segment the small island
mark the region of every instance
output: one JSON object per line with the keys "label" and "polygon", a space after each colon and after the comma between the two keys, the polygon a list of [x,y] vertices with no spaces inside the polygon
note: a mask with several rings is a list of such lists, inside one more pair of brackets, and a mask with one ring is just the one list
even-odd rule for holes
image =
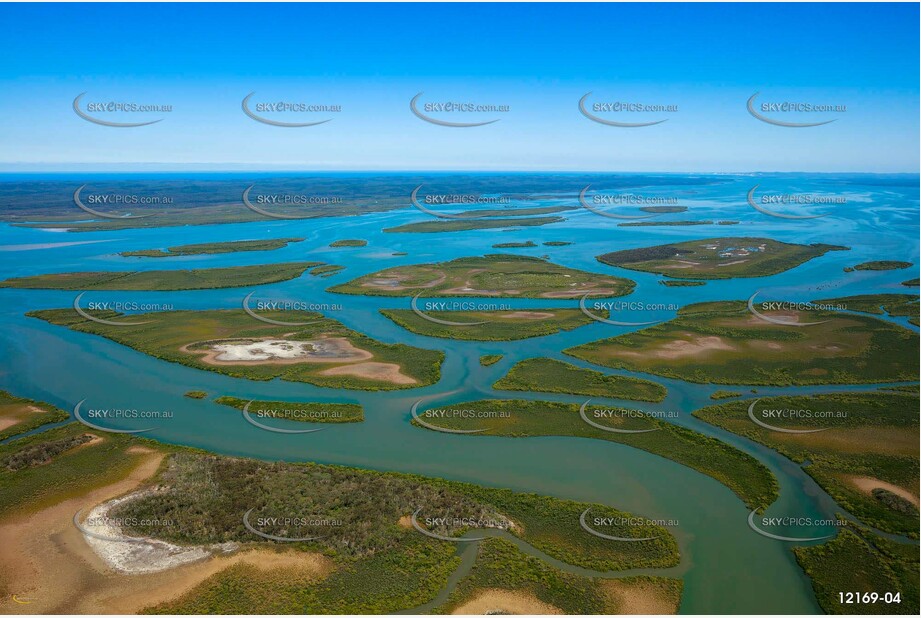
{"label": "small island", "polygon": [[765,238],[726,237],[683,242],[636,249],[630,249],[603,254],[596,258],[602,263],[627,269],[659,274],[678,279],[727,279],[737,277],[761,277],[784,272],[822,255],[829,251],[847,250],[846,247],[816,243],[809,245],[791,244]]}
{"label": "small island", "polygon": [[0,288],[46,289],[63,290],[123,290],[146,291],[173,291],[246,287],[280,282],[298,278],[307,270],[326,265],[321,262],[291,262],[285,263],[186,270],[142,271],[109,272],[105,271],[57,273],[6,279],[0,282]]}
{"label": "small island", "polygon": [[606,375],[594,370],[580,368],[568,363],[548,358],[533,358],[516,363],[507,374],[493,385],[494,389],[516,391],[558,393],[640,401],[657,402],[664,400],[667,392],[665,387],[647,380],[626,376]]}
{"label": "small island", "polygon": [[264,251],[273,250],[285,247],[290,243],[303,242],[305,238],[283,238],[279,239],[253,240],[219,242],[183,245],[170,247],[165,250],[160,249],[150,250],[126,251],[118,254],[125,257],[146,257],[157,258],[181,256],[215,254],[254,251]]}
{"label": "small island", "polygon": [[633,291],[635,283],[630,280],[560,266],[539,258],[513,255],[498,254],[481,257],[460,258],[447,262],[401,266],[379,271],[333,287],[329,291],[346,294],[411,297],[417,295],[446,297],[465,296],[577,299],[588,293],[598,297],[614,297],[626,295]]}
{"label": "small island", "polygon": [[354,404],[310,402],[272,401],[257,400],[251,401],[244,399],[228,396],[222,396],[215,399],[216,403],[242,410],[249,404],[248,412],[254,417],[260,419],[284,420],[309,423],[343,423],[362,422],[364,418],[362,405]]}
{"label": "small island", "polygon": [[337,240],[331,243],[330,243],[329,247],[333,248],[350,247],[364,247],[368,245],[368,241],[361,239],[343,239],[341,240]]}
{"label": "small island", "polygon": [[492,245],[492,248],[531,248],[539,246],[532,241],[527,241],[525,242],[514,242],[500,243]]}
{"label": "small island", "polygon": [[[536,310],[500,310],[496,311],[444,310],[425,310],[424,314],[432,319],[427,319],[411,310],[381,309],[380,313],[411,332],[422,335],[447,339],[489,341],[509,341],[550,335],[575,329],[595,321],[578,309],[552,308]],[[607,317],[608,311],[597,311],[596,315]]]}
{"label": "small island", "polygon": [[872,261],[864,262],[852,267],[845,267],[844,272],[863,271],[881,271],[905,269],[914,266],[912,262],[889,260]]}
{"label": "small island", "polygon": [[[242,310],[167,311],[132,315],[135,320],[144,324],[114,326],[87,320],[69,308],[30,312],[26,315],[81,332],[99,335],[160,359],[235,377],[256,380],[280,379],[328,387],[365,390],[391,390],[429,385],[438,382],[443,353],[399,344],[385,344],[347,328],[339,322],[315,312],[281,310],[260,312],[260,317],[286,323],[280,325],[259,321]],[[121,315],[113,311],[87,311],[94,317],[113,320]]]}
{"label": "small island", "polygon": [[491,354],[489,355],[484,355],[480,356],[479,360],[480,366],[490,366],[498,362],[503,358],[503,354]]}

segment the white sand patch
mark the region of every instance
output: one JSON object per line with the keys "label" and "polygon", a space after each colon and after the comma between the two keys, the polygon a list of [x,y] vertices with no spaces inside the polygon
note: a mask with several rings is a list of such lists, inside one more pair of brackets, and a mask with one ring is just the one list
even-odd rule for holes
{"label": "white sand patch", "polygon": [[189,349],[193,344],[183,346],[180,351],[196,354],[204,354],[202,361],[211,364],[235,364],[240,365],[309,363],[341,363],[368,360],[374,356],[369,352],[353,346],[348,339],[341,337],[329,337],[303,341],[277,338],[228,340],[211,343],[206,350],[195,350]]}
{"label": "white sand patch", "polygon": [[140,491],[103,503],[92,509],[82,524],[91,534],[83,533],[86,542],[107,565],[118,572],[129,574],[154,573],[208,558],[215,552],[227,553],[236,550],[238,546],[232,543],[202,547],[183,547],[155,539],[131,540],[125,539],[137,539],[123,533],[117,521],[109,518],[109,512],[114,508],[126,502],[149,494],[152,490]]}
{"label": "white sand patch", "polygon": [[247,343],[231,343],[214,345],[212,349],[216,352],[215,359],[219,361],[231,362],[286,359],[305,358],[316,351],[315,343],[308,341],[292,341],[280,339],[271,339],[262,341]]}

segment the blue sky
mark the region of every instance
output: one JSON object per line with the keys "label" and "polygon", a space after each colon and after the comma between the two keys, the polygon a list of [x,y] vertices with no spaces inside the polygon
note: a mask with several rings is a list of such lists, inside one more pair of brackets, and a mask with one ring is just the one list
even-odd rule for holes
{"label": "blue sky", "polygon": [[[0,91],[5,112],[0,123],[0,170],[171,169],[707,171],[827,171],[918,172],[919,162],[918,4],[609,4],[341,4],[337,5],[125,4],[0,5]],[[98,117],[122,121],[163,118],[159,124],[135,128],[110,128],[82,120],[71,109],[72,100],[83,91],[85,100],[169,104],[172,112]],[[241,112],[241,99],[254,90],[256,100],[341,105],[341,113],[265,115],[285,122],[334,118],[330,123],[307,128],[279,128],[255,122]],[[409,100],[421,91],[425,102],[454,101],[509,105],[507,114],[430,114],[449,121],[502,119],[485,127],[449,128],[423,122],[410,112]],[[746,100],[760,91],[759,102],[791,101],[846,105],[846,113],[774,114],[777,119],[799,122],[837,118],[832,124],[807,128],[778,127],[755,119],[745,109]],[[611,127],[587,120],[578,110],[578,100],[591,90],[591,102],[623,101],[678,106],[676,113],[598,114],[608,119],[631,122],[669,118],[664,124],[640,128]]]}

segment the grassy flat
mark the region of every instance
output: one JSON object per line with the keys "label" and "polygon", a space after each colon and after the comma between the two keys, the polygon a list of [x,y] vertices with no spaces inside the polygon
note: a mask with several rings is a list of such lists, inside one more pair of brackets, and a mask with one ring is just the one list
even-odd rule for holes
{"label": "grassy flat", "polygon": [[382,231],[389,233],[432,233],[486,229],[540,226],[563,221],[563,217],[553,216],[551,217],[511,218],[455,220],[426,221],[407,224],[391,228],[386,228]]}
{"label": "grassy flat", "polygon": [[679,279],[725,279],[737,277],[760,277],[781,273],[832,250],[846,250],[845,247],[823,244],[802,245],[785,243],[765,238],[729,237],[692,241],[605,253],[596,258],[603,263],[628,269],[660,274]]}
{"label": "grassy flat", "polygon": [[113,290],[168,291],[229,288],[260,285],[285,281],[299,277],[308,269],[321,266],[322,262],[292,262],[287,263],[186,270],[138,271],[111,272],[76,272],[49,274],[7,279],[0,282],[0,287],[34,289],[77,290]]}
{"label": "grassy flat", "polygon": [[46,424],[64,421],[70,417],[69,413],[48,404],[24,398],[17,397],[6,391],[0,390],[0,441],[32,430]]}
{"label": "grassy flat", "polygon": [[479,361],[481,366],[488,366],[492,365],[496,363],[504,357],[500,354],[493,354],[491,355],[484,355],[480,356]]}
{"label": "grassy flat", "polygon": [[566,354],[603,366],[655,374],[698,383],[749,385],[794,385],[890,382],[918,380],[919,337],[917,333],[895,324],[867,316],[829,311],[761,310],[763,315],[787,322],[824,322],[820,324],[798,327],[775,324],[758,318],[747,310],[746,302],[697,303],[682,308],[673,320],[635,332],[563,350]]}
{"label": "grassy flat", "polygon": [[564,572],[524,553],[511,542],[505,539],[493,538],[482,542],[477,549],[476,562],[471,572],[458,585],[441,611],[445,613],[473,614],[486,612],[512,614],[520,613],[541,614],[556,613],[574,615],[616,615],[646,613],[658,615],[677,613],[682,591],[682,581],[677,579],[645,576],[613,579],[592,578]]}
{"label": "grassy flat", "polygon": [[302,242],[305,238],[283,238],[277,239],[236,241],[193,244],[170,247],[165,250],[160,249],[152,250],[126,251],[118,254],[125,257],[166,257],[211,254],[218,254],[238,252],[274,250],[285,247],[291,243]]}
{"label": "grassy flat", "polygon": [[631,377],[603,374],[597,371],[577,367],[568,363],[548,358],[534,358],[518,362],[509,370],[508,374],[494,384],[493,388],[503,390],[548,392],[653,402],[663,401],[667,392],[665,387],[650,381]]}
{"label": "grassy flat", "polygon": [[775,427],[791,430],[824,430],[812,433],[785,433],[760,426],[750,419],[747,411],[753,400],[735,401],[704,408],[693,413],[698,418],[768,446],[798,463],[842,506],[868,524],[885,531],[918,537],[919,440],[918,395],[885,392],[761,398],[753,409],[756,418]]}
{"label": "grassy flat", "polygon": [[[411,310],[380,309],[380,312],[397,324],[414,333],[427,336],[459,340],[506,341],[551,335],[563,331],[569,331],[595,321],[578,309],[550,308],[539,310],[461,311],[436,311],[426,310],[425,314],[435,319],[460,323],[472,323],[472,325],[461,326],[440,324],[425,319]],[[598,311],[598,315],[605,318],[607,311]]]}
{"label": "grassy flat", "polygon": [[492,248],[530,248],[537,247],[537,244],[532,241],[527,241],[525,242],[516,242],[500,243],[492,245]]}
{"label": "grassy flat", "polygon": [[481,400],[420,410],[419,415],[424,422],[451,430],[484,430],[471,436],[487,435],[513,437],[568,436],[607,440],[640,449],[674,461],[710,476],[733,490],[750,508],[765,508],[777,498],[777,481],[768,469],[754,458],[718,440],[653,417],[638,410],[592,405],[586,407],[586,414],[594,423],[622,430],[655,430],[642,433],[614,433],[589,425],[580,417],[580,405],[536,400]]}
{"label": "grassy flat", "polygon": [[460,258],[447,262],[402,266],[379,271],[330,288],[334,292],[349,294],[410,297],[419,294],[444,297],[465,296],[540,298],[578,298],[590,291],[593,295],[614,297],[629,294],[636,285],[631,280],[568,268],[538,258],[500,254],[481,257]]}
{"label": "grassy flat", "polygon": [[813,302],[823,304],[843,305],[847,310],[878,315],[887,314],[894,317],[908,317],[910,323],[918,325],[921,306],[918,295],[908,294],[871,294],[818,300]]}
{"label": "grassy flat", "polygon": [[257,400],[253,401],[227,396],[222,396],[215,399],[216,403],[241,410],[250,402],[249,413],[258,420],[267,419],[274,419],[313,423],[339,423],[362,422],[364,418],[362,405],[356,404],[306,402],[270,401]]}
{"label": "grassy flat", "polygon": [[[833,539],[820,545],[792,548],[798,563],[810,578],[819,604],[827,614],[887,615],[896,614],[919,615],[919,570],[917,545],[897,544],[860,527],[849,525]],[[861,593],[877,592],[880,598],[878,602],[860,602],[842,603],[840,593]],[[899,594],[899,603],[883,601],[886,592]]]}
{"label": "grassy flat", "polygon": [[[335,388],[378,390],[409,388],[434,384],[439,378],[443,353],[399,344],[384,344],[347,328],[337,321],[312,312],[280,311],[259,313],[269,319],[287,322],[313,322],[302,326],[280,326],[256,320],[242,310],[176,311],[132,315],[133,321],[149,323],[139,325],[115,326],[85,320],[70,308],[32,312],[27,315],[81,332],[95,334],[164,360],[236,377],[257,380],[281,379]],[[87,312],[92,315],[110,320],[119,316],[114,312]],[[291,357],[293,348],[299,348],[301,353]]]}

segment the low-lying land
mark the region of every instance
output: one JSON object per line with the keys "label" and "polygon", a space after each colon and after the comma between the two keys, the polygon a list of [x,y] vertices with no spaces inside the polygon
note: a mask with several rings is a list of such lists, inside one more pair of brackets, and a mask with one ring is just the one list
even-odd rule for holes
{"label": "low-lying land", "polygon": [[269,284],[297,278],[309,269],[323,266],[323,262],[290,262],[285,263],[188,270],[132,271],[115,272],[109,271],[58,273],[6,279],[0,282],[0,287],[35,289],[75,290],[112,290],[169,291],[229,288]]}
{"label": "low-lying land", "polygon": [[257,419],[274,419],[313,423],[339,423],[362,422],[364,418],[362,405],[356,404],[302,402],[249,400],[228,396],[222,396],[215,399],[216,403],[242,410],[249,404],[248,412]]}
{"label": "low-lying land", "polygon": [[661,214],[686,212],[689,208],[685,206],[643,206],[638,209],[644,212]]}
{"label": "low-lying land", "polygon": [[[241,310],[222,310],[157,312],[133,316],[139,324],[116,326],[86,320],[71,309],[33,311],[27,315],[81,332],[99,335],[164,360],[236,377],[258,380],[282,379],[328,387],[368,390],[388,390],[429,385],[438,382],[443,353],[399,344],[385,344],[345,327],[339,322],[317,313],[301,311],[266,311],[259,314],[267,319],[289,323],[283,326],[259,321]],[[90,315],[110,320],[121,315],[111,311],[94,311]]]}
{"label": "low-lying land", "polygon": [[0,440],[25,433],[49,423],[61,422],[70,418],[68,413],[48,404],[24,398],[14,396],[6,391],[0,390]]}
{"label": "low-lying land", "polygon": [[645,576],[614,579],[594,578],[567,573],[523,552],[506,539],[494,538],[482,541],[477,550],[476,561],[472,570],[457,586],[443,609],[444,613],[459,614],[535,614],[539,615],[556,614],[601,615],[650,614],[656,615],[677,613],[682,591],[682,580]]}
{"label": "low-lying land", "polygon": [[706,284],[706,281],[683,280],[664,279],[659,281],[659,283],[668,287],[687,287],[702,286]]}
{"label": "low-lying land", "polygon": [[846,247],[823,244],[805,245],[786,243],[766,238],[728,237],[692,241],[612,252],[597,256],[599,262],[632,270],[655,273],[678,279],[725,279],[737,277],[760,277],[781,273],[834,250],[847,250]]}
{"label": "low-lying land", "polygon": [[273,250],[285,247],[290,243],[302,242],[305,238],[283,238],[279,239],[249,240],[193,244],[170,247],[164,250],[160,249],[129,251],[122,252],[118,255],[126,257],[154,257],[152,258],[224,253]]}
{"label": "low-lying land", "polygon": [[532,241],[527,241],[525,242],[514,242],[500,243],[492,245],[492,248],[532,248],[538,245]]}
{"label": "low-lying land", "polygon": [[[578,309],[552,308],[535,310],[517,310],[475,311],[463,310],[437,311],[429,310],[424,313],[433,319],[456,323],[452,325],[439,323],[428,320],[411,310],[395,309],[380,309],[381,313],[402,327],[416,334],[449,339],[489,341],[506,341],[551,335],[563,331],[570,331],[595,321]],[[607,317],[607,311],[599,311],[598,316]]]}
{"label": "low-lying land", "polygon": [[[899,544],[877,535],[866,529],[849,523],[834,539],[819,545],[793,548],[797,561],[812,581],[812,586],[821,608],[830,614],[896,614],[919,615],[919,575],[918,546],[913,544]],[[877,593],[879,598],[874,603],[863,596],[869,593]],[[842,593],[848,598],[842,599]]]}
{"label": "low-lying land", "polygon": [[532,358],[516,363],[507,374],[494,384],[493,388],[503,390],[560,393],[619,399],[653,402],[663,401],[667,393],[666,388],[656,383],[646,380],[627,376],[607,375],[597,371],[580,368],[568,363],[548,358]]}
{"label": "low-lying land", "polygon": [[906,294],[871,294],[818,300],[814,303],[840,305],[846,307],[846,310],[879,315],[887,314],[894,317],[907,317],[910,323],[918,325],[921,306],[918,295]]}
{"label": "low-lying land", "polygon": [[379,271],[330,288],[332,292],[348,294],[394,296],[414,296],[423,292],[427,296],[451,297],[456,296],[518,297],[525,298],[578,298],[588,293],[598,296],[614,297],[629,294],[635,287],[634,281],[570,268],[532,257],[498,254],[479,257],[460,258],[447,262],[401,266]]}
{"label": "low-lying land", "polygon": [[348,247],[362,247],[367,246],[368,242],[367,240],[359,239],[343,239],[332,242],[329,246],[333,248]]}
{"label": "low-lying land", "polygon": [[[764,509],[776,499],[778,492],[777,480],[765,466],[749,455],[716,439],[657,418],[655,414],[621,407],[592,404],[586,406],[585,415],[596,425],[588,424],[580,415],[580,405],[536,400],[480,400],[430,408],[417,413],[424,423],[448,430],[482,430],[469,436],[487,435],[512,437],[567,436],[607,440],[640,449],[674,461],[710,476],[730,488],[752,509]],[[614,431],[594,426],[601,425]],[[423,426],[414,419],[413,424]]]}
{"label": "low-lying land", "polygon": [[[795,385],[893,382],[917,380],[919,369],[919,333],[893,323],[867,316],[823,310],[760,309],[762,315],[786,323],[782,325],[766,321],[749,312],[744,301],[726,301],[694,304],[681,308],[673,320],[638,331],[563,350],[566,354],[603,366],[655,374],[698,383],[749,385]],[[810,324],[798,328],[789,323]]]}
{"label": "low-lying land", "polygon": [[[84,426],[73,423],[0,446],[0,460],[26,464],[0,467],[0,563],[4,568],[4,593],[28,592],[34,611],[58,614],[63,608],[81,613],[385,613],[411,608],[432,601],[459,564],[455,544],[426,536],[413,529],[410,517],[419,510],[418,524],[432,533],[449,537],[480,529],[513,536],[565,563],[601,571],[674,566],[678,561],[678,546],[666,528],[609,507],[403,474],[372,472],[337,466],[273,463],[209,455],[182,447],[162,446],[137,437],[115,434],[87,436]],[[579,515],[588,507],[596,516],[632,522],[616,530],[619,535],[655,538],[636,542],[600,541],[580,528]],[[86,537],[72,523],[75,511],[90,512],[105,514],[103,522],[87,517],[81,526],[95,533],[99,524],[114,538],[130,536],[140,540],[129,549],[138,559],[125,563],[122,542]],[[553,570],[557,595],[576,598],[586,584],[594,588],[603,583]],[[196,562],[176,563],[162,560],[163,547],[200,555]],[[680,583],[656,579],[656,587],[672,602]],[[287,543],[266,541],[261,534],[298,540]],[[530,572],[550,568],[529,557]],[[508,549],[508,544],[490,540],[486,545]]]}
{"label": "low-lying land", "polygon": [[481,366],[489,366],[495,364],[503,358],[503,355],[499,354],[493,354],[489,355],[484,355],[480,356],[479,361]]}
{"label": "low-lying land", "polygon": [[860,263],[853,267],[846,267],[844,272],[860,271],[865,270],[874,271],[897,270],[911,267],[914,264],[910,262],[891,260],[880,260],[876,261],[871,261]]}
{"label": "low-lying land", "polygon": [[554,216],[548,217],[485,219],[453,220],[425,221],[401,225],[393,228],[386,228],[382,231],[389,233],[432,233],[489,229],[541,226],[564,221],[563,217]]}
{"label": "low-lying land", "polygon": [[[768,446],[800,464],[838,503],[863,521],[881,530],[917,537],[919,521],[919,449],[918,395],[889,392],[845,393],[790,397],[760,398],[751,410],[755,418],[777,429],[772,429],[756,424],[748,414],[754,400],[735,401],[704,408],[693,413],[698,418]],[[792,433],[788,430],[809,431],[813,433]]]}

